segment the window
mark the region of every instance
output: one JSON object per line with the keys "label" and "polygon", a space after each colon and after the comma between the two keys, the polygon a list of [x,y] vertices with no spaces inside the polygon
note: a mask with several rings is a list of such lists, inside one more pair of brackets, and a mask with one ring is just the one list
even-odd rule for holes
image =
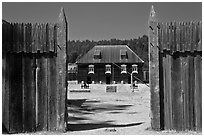
{"label": "window", "polygon": [[88,74],[94,74],[94,65],[89,65],[88,68],[89,66],[89,70]]}
{"label": "window", "polygon": [[94,53],[94,59],[101,59],[101,51],[99,50],[95,50]]}
{"label": "window", "polygon": [[111,65],[105,65],[106,69],[105,74],[111,74]]}
{"label": "window", "polygon": [[120,50],[120,54],[121,60],[126,59],[128,59],[127,52],[126,50]]}
{"label": "window", "polygon": [[138,65],[134,64],[132,66],[132,73],[138,73]]}
{"label": "window", "polygon": [[121,74],[126,73],[127,73],[126,69],[126,65],[121,65]]}

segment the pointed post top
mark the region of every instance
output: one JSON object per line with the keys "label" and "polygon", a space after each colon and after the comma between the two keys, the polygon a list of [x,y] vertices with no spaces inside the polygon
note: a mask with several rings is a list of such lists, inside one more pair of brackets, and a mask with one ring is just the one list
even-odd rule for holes
{"label": "pointed post top", "polygon": [[156,21],[157,20],[156,17],[156,13],[154,9],[154,6],[152,5],[150,13],[149,21]]}
{"label": "pointed post top", "polygon": [[63,22],[67,23],[65,12],[63,7],[62,6],[59,16],[59,22]]}

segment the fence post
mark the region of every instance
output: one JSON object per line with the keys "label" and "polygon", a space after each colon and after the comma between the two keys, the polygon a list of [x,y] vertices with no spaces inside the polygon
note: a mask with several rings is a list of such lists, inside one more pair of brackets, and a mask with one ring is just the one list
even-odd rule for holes
{"label": "fence post", "polygon": [[57,47],[56,45],[57,51],[57,60],[56,64],[57,68],[57,130],[62,130],[64,131],[66,127],[65,122],[65,103],[66,99],[65,98],[67,89],[66,82],[66,68],[67,50],[67,40],[68,35],[67,30],[68,30],[66,16],[63,8],[61,8],[61,11],[59,15],[59,20],[57,28]]}
{"label": "fence post", "polygon": [[151,107],[151,116],[150,114],[151,120],[151,125],[152,129],[156,130],[160,130],[161,129],[160,122],[160,98],[159,94],[160,90],[159,83],[159,58],[158,39],[158,31],[157,27],[158,24],[155,11],[154,10],[153,6],[152,6],[148,23],[149,32],[149,67],[150,71],[149,75],[150,81],[150,91],[151,95],[150,99]]}

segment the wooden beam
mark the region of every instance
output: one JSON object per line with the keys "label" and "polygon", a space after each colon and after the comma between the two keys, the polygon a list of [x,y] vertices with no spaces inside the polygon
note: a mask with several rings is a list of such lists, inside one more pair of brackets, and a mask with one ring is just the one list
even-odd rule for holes
{"label": "wooden beam", "polygon": [[57,46],[56,44],[57,50],[57,57],[56,61],[57,75],[57,129],[55,130],[65,130],[66,126],[65,119],[65,107],[66,95],[67,91],[66,78],[67,54],[67,49],[68,31],[68,26],[64,10],[62,7],[60,14],[59,15],[59,20],[57,26]]}
{"label": "wooden beam", "polygon": [[149,67],[150,71],[149,75],[150,81],[150,89],[151,97],[150,101],[151,105],[151,125],[152,129],[156,130],[160,130],[161,129],[160,125],[160,98],[159,94],[160,90],[159,83],[159,57],[158,38],[158,29],[157,27],[158,23],[154,9],[154,7],[152,6],[148,23],[149,33]]}

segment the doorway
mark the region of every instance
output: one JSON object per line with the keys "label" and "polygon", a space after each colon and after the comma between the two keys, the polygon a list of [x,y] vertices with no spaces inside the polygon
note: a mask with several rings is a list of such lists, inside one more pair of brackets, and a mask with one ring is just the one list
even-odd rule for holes
{"label": "doorway", "polygon": [[92,82],[91,77],[89,75],[87,78],[87,84],[91,84]]}
{"label": "doorway", "polygon": [[106,84],[110,84],[111,78],[110,76],[106,76]]}

